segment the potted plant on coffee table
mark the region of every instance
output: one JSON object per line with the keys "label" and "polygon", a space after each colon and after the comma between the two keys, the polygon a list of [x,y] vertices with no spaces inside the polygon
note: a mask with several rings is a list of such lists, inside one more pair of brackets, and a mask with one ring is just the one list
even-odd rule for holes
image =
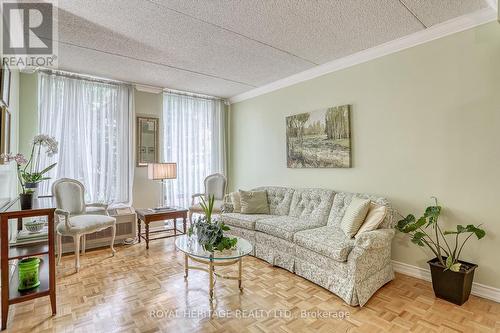
{"label": "potted plant on coffee table", "polygon": [[487,233],[477,225],[477,226],[470,224],[466,226],[461,225],[457,225],[455,230],[448,230],[442,231],[438,220],[442,210],[442,207],[438,205],[437,198],[433,197],[435,201],[435,205],[427,207],[423,215],[418,220],[411,214],[399,221],[396,228],[401,232],[411,235],[411,242],[422,247],[427,246],[433,253],[435,257],[429,261],[434,292],[437,297],[447,300],[460,306],[468,300],[471,290],[475,270],[478,265],[460,260],[463,248],[469,239],[474,236],[478,239],[482,239]]}
{"label": "potted plant on coffee table", "polygon": [[228,249],[232,249],[237,243],[237,238],[224,237],[224,232],[231,229],[222,222],[212,218],[212,213],[215,199],[214,196],[209,196],[207,203],[202,196],[200,204],[204,212],[204,215],[198,218],[190,227],[188,231],[188,236],[196,235],[198,241],[205,251],[212,252],[216,250],[221,251]]}

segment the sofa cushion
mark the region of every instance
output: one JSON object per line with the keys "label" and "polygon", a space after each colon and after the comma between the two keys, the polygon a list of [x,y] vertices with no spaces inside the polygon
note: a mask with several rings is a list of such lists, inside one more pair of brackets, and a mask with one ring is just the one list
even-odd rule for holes
{"label": "sofa cushion", "polygon": [[[318,268],[324,271],[330,271],[330,274],[326,274],[329,277],[334,275],[340,278],[347,278],[348,274],[348,262],[344,261],[342,262],[331,258],[301,246],[296,246],[295,251],[296,265],[298,261],[306,262],[310,265],[315,266],[316,272],[317,273]],[[331,274],[332,270],[335,274]],[[311,272],[313,276],[315,272]],[[329,287],[328,284],[325,288]],[[297,266],[295,267],[297,270]]]}
{"label": "sofa cushion", "polygon": [[345,211],[344,215],[341,221],[341,228],[346,235],[350,238],[354,237],[357,232],[363,223],[367,215],[368,211],[370,207],[370,199],[363,199],[356,197],[354,197]]}
{"label": "sofa cushion", "polygon": [[289,241],[293,241],[293,235],[297,232],[303,230],[312,228],[319,227],[318,223],[307,219],[301,219],[288,216],[280,216],[267,219],[258,220],[255,224],[255,230]]}
{"label": "sofa cushion", "polygon": [[334,227],[339,227],[346,210],[350,203],[353,197],[356,197],[364,199],[369,199],[376,204],[386,206],[388,210],[386,215],[383,221],[378,228],[394,228],[394,222],[392,216],[392,210],[389,203],[387,199],[379,196],[368,194],[357,193],[341,192],[337,192],[335,195],[328,219],[327,225]]}
{"label": "sofa cushion", "polygon": [[269,214],[269,207],[267,199],[267,191],[247,191],[239,190],[240,198],[241,213],[248,214]]}
{"label": "sofa cushion", "polygon": [[252,214],[230,213],[225,213],[220,215],[220,220],[229,226],[233,226],[245,229],[251,230],[255,230],[255,224],[257,220],[264,219],[272,218],[274,215],[262,214]]}
{"label": "sofa cushion", "polygon": [[355,244],[355,240],[347,237],[346,236],[341,229],[324,226],[318,228],[300,231],[294,235],[294,240],[295,244],[340,262],[346,261],[348,256]]}
{"label": "sofa cushion", "polygon": [[335,191],[320,189],[295,189],[292,199],[289,215],[296,218],[307,219],[315,223],[319,223],[319,225],[326,225],[328,216],[330,211]]}
{"label": "sofa cushion", "polygon": [[271,215],[288,215],[290,210],[290,205],[292,200],[292,196],[294,192],[292,188],[273,186],[257,187],[253,190],[266,191]]}
{"label": "sofa cushion", "polygon": [[387,206],[379,205],[373,202],[370,203],[370,208],[366,217],[363,223],[359,229],[355,237],[356,238],[364,232],[372,231],[377,229],[379,225],[383,222],[387,213]]}

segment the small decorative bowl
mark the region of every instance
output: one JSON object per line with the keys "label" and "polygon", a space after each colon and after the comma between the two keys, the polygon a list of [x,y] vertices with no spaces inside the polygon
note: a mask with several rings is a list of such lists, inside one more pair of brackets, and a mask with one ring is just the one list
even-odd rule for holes
{"label": "small decorative bowl", "polygon": [[41,231],[45,224],[45,222],[44,221],[34,220],[36,221],[27,222],[24,224],[26,228],[29,232],[34,233]]}

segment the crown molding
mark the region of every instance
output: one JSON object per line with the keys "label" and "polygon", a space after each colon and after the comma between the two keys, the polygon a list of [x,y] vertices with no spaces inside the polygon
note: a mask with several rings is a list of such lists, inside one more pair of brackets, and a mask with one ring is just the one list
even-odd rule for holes
{"label": "crown molding", "polygon": [[[431,275],[430,270],[411,265],[393,260],[392,259],[393,268],[396,272],[430,282],[431,280]],[[500,289],[485,285],[473,282],[471,293],[473,295],[494,301],[500,303]]]}
{"label": "crown molding", "polygon": [[364,50],[342,58],[337,59],[290,76],[251,90],[234,96],[229,99],[231,104],[243,101],[252,98],[315,78],[378,58],[406,49],[446,36],[469,29],[490,22],[497,20],[497,12],[491,7],[487,7],[473,13],[455,18],[428,28],[386,43]]}

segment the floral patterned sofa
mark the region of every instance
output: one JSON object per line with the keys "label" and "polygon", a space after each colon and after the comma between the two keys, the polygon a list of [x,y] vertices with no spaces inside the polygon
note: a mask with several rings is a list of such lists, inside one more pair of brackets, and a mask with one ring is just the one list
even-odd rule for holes
{"label": "floral patterned sofa", "polygon": [[[393,211],[385,198],[364,194],[349,193],[323,189],[299,189],[271,186],[273,187],[260,187],[253,190],[266,190],[270,211],[269,215],[232,213],[232,203],[227,203],[220,217],[231,229],[228,234],[241,237],[250,241],[254,247],[253,255],[270,263],[288,270],[313,282],[333,292],[350,305],[364,305],[375,292],[394,277],[391,261],[391,244],[394,234]],[[369,199],[374,202],[388,207],[388,213],[378,229],[360,234],[356,239],[347,237],[340,228],[340,223],[347,207],[354,196]]]}

